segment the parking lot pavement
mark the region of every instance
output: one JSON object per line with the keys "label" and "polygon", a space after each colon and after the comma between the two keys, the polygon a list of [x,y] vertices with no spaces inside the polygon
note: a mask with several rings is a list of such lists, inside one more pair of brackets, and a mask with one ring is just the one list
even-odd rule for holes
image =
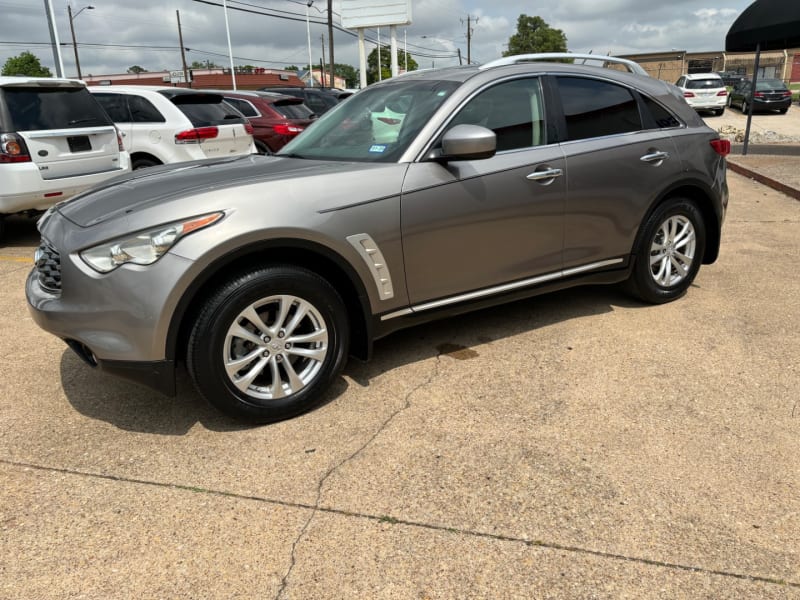
{"label": "parking lot pavement", "polygon": [[[763,144],[800,143],[800,106],[795,102],[784,116],[777,112],[771,113],[757,113],[753,115],[751,126],[751,141],[754,145]],[[715,116],[705,112],[700,113],[707,125],[724,134],[734,142],[741,142],[745,133],[747,118],[739,109],[728,107],[722,116]]]}
{"label": "parking lot pavement", "polygon": [[612,287],[575,289],[408,330],[378,342],[372,363],[351,362],[321,408],[293,420],[263,427],[245,427],[210,410],[181,376],[177,398],[168,398],[89,369],[59,341],[39,330],[27,315],[23,287],[37,241],[32,222],[12,221],[0,257],[3,373],[0,392],[0,598],[274,597],[279,598],[627,597],[634,598],[717,597],[800,598],[800,371],[800,281],[795,274],[800,247],[800,203],[753,181],[730,174],[731,202],[719,262],[703,268],[686,298],[664,306],[640,306]]}

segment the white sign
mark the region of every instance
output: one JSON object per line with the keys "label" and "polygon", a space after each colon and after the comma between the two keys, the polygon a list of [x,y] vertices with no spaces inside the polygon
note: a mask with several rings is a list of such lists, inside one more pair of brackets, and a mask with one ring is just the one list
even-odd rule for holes
{"label": "white sign", "polygon": [[185,74],[183,70],[174,70],[170,72],[170,83],[186,83]]}
{"label": "white sign", "polygon": [[343,27],[350,29],[381,27],[395,25],[409,25],[412,21],[411,0],[341,0],[341,20]]}

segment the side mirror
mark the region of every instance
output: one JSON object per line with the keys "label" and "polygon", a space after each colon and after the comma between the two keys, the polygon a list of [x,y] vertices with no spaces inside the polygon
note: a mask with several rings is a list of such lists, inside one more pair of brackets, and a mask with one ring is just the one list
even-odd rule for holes
{"label": "side mirror", "polygon": [[436,158],[440,160],[477,160],[491,158],[496,154],[496,134],[490,129],[478,125],[462,124],[454,127],[445,133],[442,139],[441,152]]}

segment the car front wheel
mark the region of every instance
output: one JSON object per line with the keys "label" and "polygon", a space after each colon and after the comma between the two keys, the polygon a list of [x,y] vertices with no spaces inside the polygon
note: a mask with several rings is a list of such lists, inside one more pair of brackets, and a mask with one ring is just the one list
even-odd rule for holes
{"label": "car front wheel", "polygon": [[187,368],[198,390],[212,405],[232,416],[254,422],[269,422],[293,417],[312,408],[321,400],[321,395],[344,366],[349,343],[347,312],[341,297],[329,283],[311,271],[293,266],[270,266],[243,273],[224,284],[206,300],[193,326],[188,345]]}
{"label": "car front wheel", "polygon": [[643,301],[656,304],[668,302],[683,295],[695,278],[702,261],[706,237],[703,216],[695,203],[687,199],[674,198],[662,203],[645,222],[637,247],[634,251],[634,267],[628,283],[629,290]]}

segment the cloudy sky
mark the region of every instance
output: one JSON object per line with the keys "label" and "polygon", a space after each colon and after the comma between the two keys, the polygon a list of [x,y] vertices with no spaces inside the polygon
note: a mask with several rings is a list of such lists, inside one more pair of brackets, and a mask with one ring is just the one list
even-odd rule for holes
{"label": "cloudy sky", "polygon": [[[515,29],[519,14],[539,15],[551,26],[565,31],[570,51],[616,54],[670,50],[711,51],[724,49],[725,36],[731,24],[752,0],[541,0],[528,4],[509,0],[412,0],[412,25],[398,28],[398,41],[424,67],[458,65],[457,50],[466,58],[468,18],[472,28],[471,57],[481,63],[499,57]],[[95,8],[81,11],[74,21],[83,75],[123,73],[134,64],[151,71],[180,69],[180,59],[176,11],[180,11],[187,62],[208,60],[225,65],[229,64],[222,0],[72,0],[73,15],[89,4]],[[307,64],[306,0],[227,0],[231,36],[235,63],[274,68]],[[55,73],[53,55],[43,0],[0,0],[0,64],[25,50],[31,51]],[[66,76],[76,76],[67,11],[68,0],[52,0]],[[327,0],[315,0],[310,10],[312,57],[317,64],[322,54],[320,36],[327,32]],[[336,62],[358,66],[356,37],[340,30],[334,36]],[[333,0],[334,23],[339,25],[339,0]],[[367,30],[367,39],[377,39],[377,31]],[[388,27],[381,30],[381,40],[387,42]]]}

